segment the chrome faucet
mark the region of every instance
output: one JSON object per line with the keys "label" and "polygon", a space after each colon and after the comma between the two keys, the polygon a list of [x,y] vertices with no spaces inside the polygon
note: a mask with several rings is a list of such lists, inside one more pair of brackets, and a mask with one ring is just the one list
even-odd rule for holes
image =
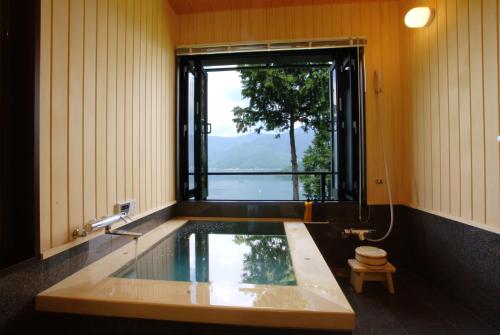
{"label": "chrome faucet", "polygon": [[365,235],[375,232],[375,230],[369,229],[363,229],[347,228],[342,231],[341,234],[342,239],[346,239],[354,235],[357,235],[360,241],[364,241],[365,239]]}
{"label": "chrome faucet", "polygon": [[89,223],[84,226],[85,231],[92,232],[104,228],[105,230],[105,234],[124,236],[132,237],[134,239],[138,239],[143,234],[124,230],[120,229],[116,229],[112,230],[111,225],[121,220],[127,223],[131,223],[127,213],[123,212],[118,214],[107,217],[103,217],[99,219],[96,219]]}

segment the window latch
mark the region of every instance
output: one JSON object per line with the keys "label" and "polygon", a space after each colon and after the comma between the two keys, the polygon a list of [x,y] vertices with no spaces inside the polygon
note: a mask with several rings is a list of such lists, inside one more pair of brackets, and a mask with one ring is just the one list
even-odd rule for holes
{"label": "window latch", "polygon": [[212,127],[211,123],[206,123],[206,129],[205,134],[210,134],[212,131]]}

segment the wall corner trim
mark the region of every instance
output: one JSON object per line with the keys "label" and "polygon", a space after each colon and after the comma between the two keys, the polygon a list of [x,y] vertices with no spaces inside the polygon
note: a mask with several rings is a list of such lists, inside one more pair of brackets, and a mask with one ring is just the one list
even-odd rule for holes
{"label": "wall corner trim", "polygon": [[405,205],[405,206],[424,212],[441,217],[447,219],[471,226],[476,228],[485,230],[493,233],[500,234],[500,227],[497,227],[477,222],[460,217],[455,216],[437,211],[427,209],[422,207],[411,205]]}

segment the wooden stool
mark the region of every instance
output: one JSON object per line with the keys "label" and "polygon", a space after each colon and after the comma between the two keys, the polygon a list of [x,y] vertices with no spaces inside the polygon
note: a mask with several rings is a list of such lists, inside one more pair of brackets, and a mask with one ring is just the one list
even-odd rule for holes
{"label": "wooden stool", "polygon": [[396,268],[388,262],[385,264],[384,268],[373,270],[368,268],[363,264],[354,259],[349,259],[348,263],[351,269],[350,282],[354,289],[356,293],[362,293],[363,283],[366,281],[376,281],[385,282],[387,289],[392,294],[396,293],[393,284],[392,273],[396,272]]}

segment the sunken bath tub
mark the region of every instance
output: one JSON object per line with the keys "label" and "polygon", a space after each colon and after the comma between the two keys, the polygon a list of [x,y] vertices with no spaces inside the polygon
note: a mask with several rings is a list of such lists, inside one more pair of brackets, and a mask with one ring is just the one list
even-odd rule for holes
{"label": "sunken bath tub", "polygon": [[42,292],[36,298],[36,311],[55,312],[191,322],[291,328],[307,328],[352,331],[355,323],[355,314],[303,223],[295,222],[267,222],[245,221],[240,222],[169,220],[138,239],[137,250],[138,258],[135,262],[135,241],[131,242]]}

